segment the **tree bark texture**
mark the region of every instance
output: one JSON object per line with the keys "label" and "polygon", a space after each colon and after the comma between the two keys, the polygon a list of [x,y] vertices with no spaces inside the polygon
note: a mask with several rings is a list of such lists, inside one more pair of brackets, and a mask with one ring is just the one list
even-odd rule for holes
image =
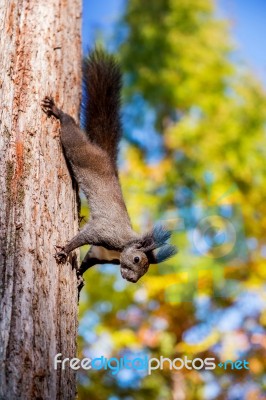
{"label": "tree bark texture", "polygon": [[54,245],[62,245],[77,232],[78,222],[76,192],[62,152],[59,133],[59,122],[49,118],[41,111],[40,102],[45,95],[51,94],[59,106],[74,117],[78,117],[81,89],[81,42],[80,38],[81,0],[1,0],[0,7],[0,206],[0,288],[1,304],[0,327],[0,399],[20,399],[74,399],[76,390],[75,373],[69,369],[55,371],[53,363],[55,354],[62,353],[64,357],[75,357],[76,351],[77,317],[77,299],[76,276],[71,264],[57,265],[54,256]]}

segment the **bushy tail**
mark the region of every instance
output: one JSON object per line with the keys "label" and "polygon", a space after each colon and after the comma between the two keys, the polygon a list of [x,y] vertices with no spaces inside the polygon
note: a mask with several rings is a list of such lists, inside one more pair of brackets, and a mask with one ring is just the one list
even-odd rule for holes
{"label": "bushy tail", "polygon": [[83,66],[83,118],[84,127],[91,141],[96,144],[107,152],[115,164],[117,159],[118,145],[121,135],[120,104],[120,93],[122,85],[122,81],[121,72],[118,64],[113,56],[108,54],[103,49],[94,49],[84,61]]}

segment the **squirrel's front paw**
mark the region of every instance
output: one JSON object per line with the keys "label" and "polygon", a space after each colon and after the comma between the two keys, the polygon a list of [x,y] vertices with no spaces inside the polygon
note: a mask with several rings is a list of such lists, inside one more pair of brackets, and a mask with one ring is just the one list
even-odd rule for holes
{"label": "squirrel's front paw", "polygon": [[68,255],[64,250],[64,248],[59,246],[54,246],[58,249],[60,249],[59,252],[58,250],[54,256],[57,262],[57,263],[64,264],[66,263]]}
{"label": "squirrel's front paw", "polygon": [[77,270],[77,285],[78,291],[79,293],[84,286],[84,280],[82,276],[82,275],[79,274]]}

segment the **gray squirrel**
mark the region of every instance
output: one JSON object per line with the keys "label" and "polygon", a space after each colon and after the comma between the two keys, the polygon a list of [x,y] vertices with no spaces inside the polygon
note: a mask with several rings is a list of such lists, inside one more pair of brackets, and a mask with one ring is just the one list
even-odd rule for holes
{"label": "gray squirrel", "polygon": [[86,244],[92,245],[77,272],[79,278],[86,270],[96,264],[111,263],[120,265],[121,274],[124,279],[135,283],[147,272],[150,264],[157,264],[176,254],[176,247],[167,243],[171,233],[162,226],[155,226],[149,233],[139,234],[133,231],[120,186],[118,174],[117,161],[118,147],[122,131],[120,115],[120,93],[122,85],[122,80],[120,68],[114,57],[99,49],[95,49],[83,62],[83,89],[85,94],[84,109],[84,130],[80,129],[73,118],[58,108],[55,104],[53,98],[46,96],[42,102],[42,109],[49,117],[53,116],[61,121],[61,140],[67,161],[69,162],[76,180],[87,198],[90,209],[90,219],[80,231],[66,244],[56,253],[55,257],[59,263],[65,263],[70,252],[77,248]]}

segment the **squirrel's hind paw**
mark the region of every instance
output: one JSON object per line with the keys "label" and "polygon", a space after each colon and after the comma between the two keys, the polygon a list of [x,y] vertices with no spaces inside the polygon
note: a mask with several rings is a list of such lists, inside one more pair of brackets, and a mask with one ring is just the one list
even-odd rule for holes
{"label": "squirrel's hind paw", "polygon": [[52,97],[48,96],[47,96],[42,100],[41,105],[42,110],[46,113],[48,117],[52,116],[52,115],[56,117],[57,118],[59,118],[59,111],[57,107],[56,108],[55,103]]}
{"label": "squirrel's hind paw", "polygon": [[52,109],[55,104],[53,98],[51,97],[46,96],[41,102],[41,106],[43,111],[49,116],[52,115]]}

